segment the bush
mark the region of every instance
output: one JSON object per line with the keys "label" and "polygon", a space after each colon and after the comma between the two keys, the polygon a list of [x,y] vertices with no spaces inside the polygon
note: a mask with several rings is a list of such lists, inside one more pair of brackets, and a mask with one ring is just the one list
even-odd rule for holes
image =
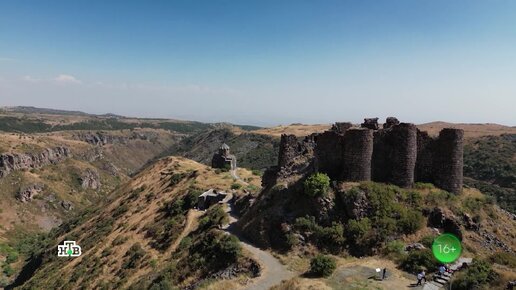
{"label": "bush", "polygon": [[476,260],[468,267],[465,273],[460,275],[454,280],[452,285],[453,289],[461,290],[472,289],[481,289],[497,279],[497,274],[493,271],[491,266],[489,262],[482,260]]}
{"label": "bush", "polygon": [[231,185],[231,189],[236,190],[240,189],[242,186],[242,185],[238,183],[234,183]]}
{"label": "bush", "polygon": [[304,191],[306,195],[313,197],[324,196],[327,194],[330,187],[330,179],[327,174],[321,173],[316,173],[307,178],[304,182]]}
{"label": "bush", "polygon": [[400,213],[400,217],[398,221],[397,222],[397,227],[399,231],[405,234],[410,234],[414,233],[422,227],[424,218],[421,212],[410,209],[407,209],[403,208],[406,210],[401,210]]}
{"label": "bush", "polygon": [[183,208],[190,209],[196,207],[198,203],[198,199],[199,197],[202,193],[202,191],[197,189],[190,189],[184,198],[184,203]]}
{"label": "bush", "polygon": [[334,258],[327,256],[323,255],[319,255],[317,256],[311,260],[310,265],[310,273],[313,275],[320,277],[327,277],[331,275],[334,271],[336,268],[336,262]]}
{"label": "bush", "polygon": [[428,236],[424,236],[420,241],[420,243],[424,245],[425,247],[430,248],[432,247],[433,242],[436,237],[437,236],[430,235],[426,235]]}
{"label": "bush", "polygon": [[363,241],[364,241],[366,236],[371,230],[372,229],[371,222],[368,218],[364,218],[360,220],[349,220],[347,224],[347,229],[348,235],[355,244],[359,244]]}
{"label": "bush", "polygon": [[384,255],[391,258],[395,259],[399,259],[403,257],[404,251],[405,246],[404,243],[398,240],[394,240],[394,241],[389,242],[384,249]]}
{"label": "bush", "polygon": [[237,238],[232,235],[228,235],[218,230],[213,229],[203,234],[197,242],[189,248],[190,255],[192,258],[190,262],[193,265],[197,265],[197,268],[205,270],[218,270],[226,267],[236,262],[241,254],[242,249]]}
{"label": "bush", "polygon": [[125,255],[127,258],[124,264],[123,263],[123,268],[127,269],[128,268],[136,268],[137,265],[140,260],[145,256],[145,252],[144,250],[139,243],[134,243],[129,249],[126,253]]}
{"label": "bush", "polygon": [[199,222],[199,227],[202,229],[206,229],[224,225],[228,223],[229,219],[228,215],[224,210],[222,205],[217,205],[209,208],[204,217],[201,218]]}
{"label": "bush", "polygon": [[3,272],[5,275],[9,277],[15,273],[14,269],[8,264],[5,264],[3,267]]}
{"label": "bush", "polygon": [[439,263],[434,257],[432,253],[429,249],[419,250],[412,251],[401,261],[400,268],[410,273],[416,274],[418,272],[423,268],[427,269],[427,270],[431,271],[439,267]]}

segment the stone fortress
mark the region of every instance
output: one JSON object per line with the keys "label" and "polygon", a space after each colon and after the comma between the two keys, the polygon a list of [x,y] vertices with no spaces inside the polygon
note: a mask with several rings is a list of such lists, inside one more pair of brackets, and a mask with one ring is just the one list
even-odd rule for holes
{"label": "stone fortress", "polygon": [[227,144],[223,143],[219,148],[218,152],[215,153],[212,159],[212,167],[215,168],[227,169],[231,170],[235,170],[237,166],[236,161],[236,156],[231,154],[230,153],[230,148]]}
{"label": "stone fortress", "polygon": [[278,166],[267,171],[264,177],[273,178],[293,172],[313,171],[327,173],[332,180],[343,181],[370,181],[390,183],[407,188],[412,187],[415,182],[427,182],[447,191],[460,194],[463,184],[463,130],[448,128],[441,130],[438,137],[431,137],[425,132],[419,130],[413,123],[400,123],[395,117],[389,117],[380,129],[377,118],[365,119],[359,128],[353,127],[351,123],[337,123],[329,130],[325,132],[308,136],[300,142],[294,135],[282,135],[281,139]]}

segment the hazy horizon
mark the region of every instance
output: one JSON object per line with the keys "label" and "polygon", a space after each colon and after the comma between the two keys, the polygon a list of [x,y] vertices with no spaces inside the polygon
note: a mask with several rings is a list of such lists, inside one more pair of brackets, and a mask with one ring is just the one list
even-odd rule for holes
{"label": "hazy horizon", "polygon": [[110,113],[132,117],[161,118],[269,126],[296,123],[332,123],[336,121],[360,122],[364,117],[379,117],[396,116],[402,121],[417,123],[440,121],[459,123],[494,123],[516,126],[516,32],[515,1],[419,1],[399,0],[386,2],[368,1],[265,1],[253,2],[219,1],[156,1],[149,3],[142,1],[111,2],[99,1],[55,1],[43,3],[38,1],[13,2],[0,0],[0,106],[27,106],[80,111],[96,114]]}

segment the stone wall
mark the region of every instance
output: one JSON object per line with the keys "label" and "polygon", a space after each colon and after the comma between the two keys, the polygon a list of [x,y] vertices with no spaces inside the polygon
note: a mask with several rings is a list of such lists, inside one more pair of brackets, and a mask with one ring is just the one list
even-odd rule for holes
{"label": "stone wall", "polygon": [[287,165],[291,160],[293,160],[296,155],[298,155],[298,140],[296,136],[294,135],[290,135],[282,134],[281,137],[279,148],[278,166],[283,167]]}
{"label": "stone wall", "polygon": [[414,124],[406,123],[400,123],[395,117],[389,117],[381,130],[376,118],[367,118],[360,128],[352,128],[349,123],[336,123],[331,130],[318,134],[313,134],[300,141],[293,135],[281,135],[278,167],[274,170],[281,176],[286,176],[294,172],[303,172],[307,174],[310,170],[326,173],[334,180],[351,181],[365,181],[370,180],[395,184],[402,187],[412,187],[415,182],[430,182],[443,189],[455,193],[461,193],[463,181],[463,131],[459,129],[443,129],[438,138],[432,138],[425,132],[420,132]]}
{"label": "stone wall", "polygon": [[390,152],[389,156],[390,173],[387,182],[403,187],[411,187],[414,183],[414,174],[417,155],[417,129],[414,124],[402,123],[401,124],[392,126],[387,134],[388,138]]}
{"label": "stone wall", "polygon": [[437,140],[436,139],[436,144],[433,167],[434,183],[438,187],[453,193],[459,193],[462,191],[463,181],[463,142],[464,134],[463,130],[447,128],[441,131]]}
{"label": "stone wall", "polygon": [[330,178],[335,179],[339,177],[343,168],[343,156],[344,158],[343,150],[344,152],[343,136],[335,131],[331,130],[317,135],[315,137],[316,148],[315,153],[317,170],[328,174]]}
{"label": "stone wall", "polygon": [[354,181],[364,181],[371,180],[371,161],[373,150],[373,131],[368,129],[349,129],[344,136],[343,170],[341,174],[343,180]]}

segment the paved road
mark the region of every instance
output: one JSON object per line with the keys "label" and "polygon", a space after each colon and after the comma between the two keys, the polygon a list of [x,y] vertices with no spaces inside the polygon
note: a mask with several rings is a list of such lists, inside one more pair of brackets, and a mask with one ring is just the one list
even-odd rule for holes
{"label": "paved road", "polygon": [[291,272],[270,253],[254,246],[243,238],[234,228],[234,224],[238,219],[232,215],[232,204],[228,203],[227,211],[230,216],[230,223],[222,228],[231,234],[232,234],[238,237],[243,248],[250,252],[263,268],[260,276],[252,280],[250,284],[243,288],[246,290],[267,290],[273,286],[280,284],[282,280],[287,280],[295,276],[295,273]]}

